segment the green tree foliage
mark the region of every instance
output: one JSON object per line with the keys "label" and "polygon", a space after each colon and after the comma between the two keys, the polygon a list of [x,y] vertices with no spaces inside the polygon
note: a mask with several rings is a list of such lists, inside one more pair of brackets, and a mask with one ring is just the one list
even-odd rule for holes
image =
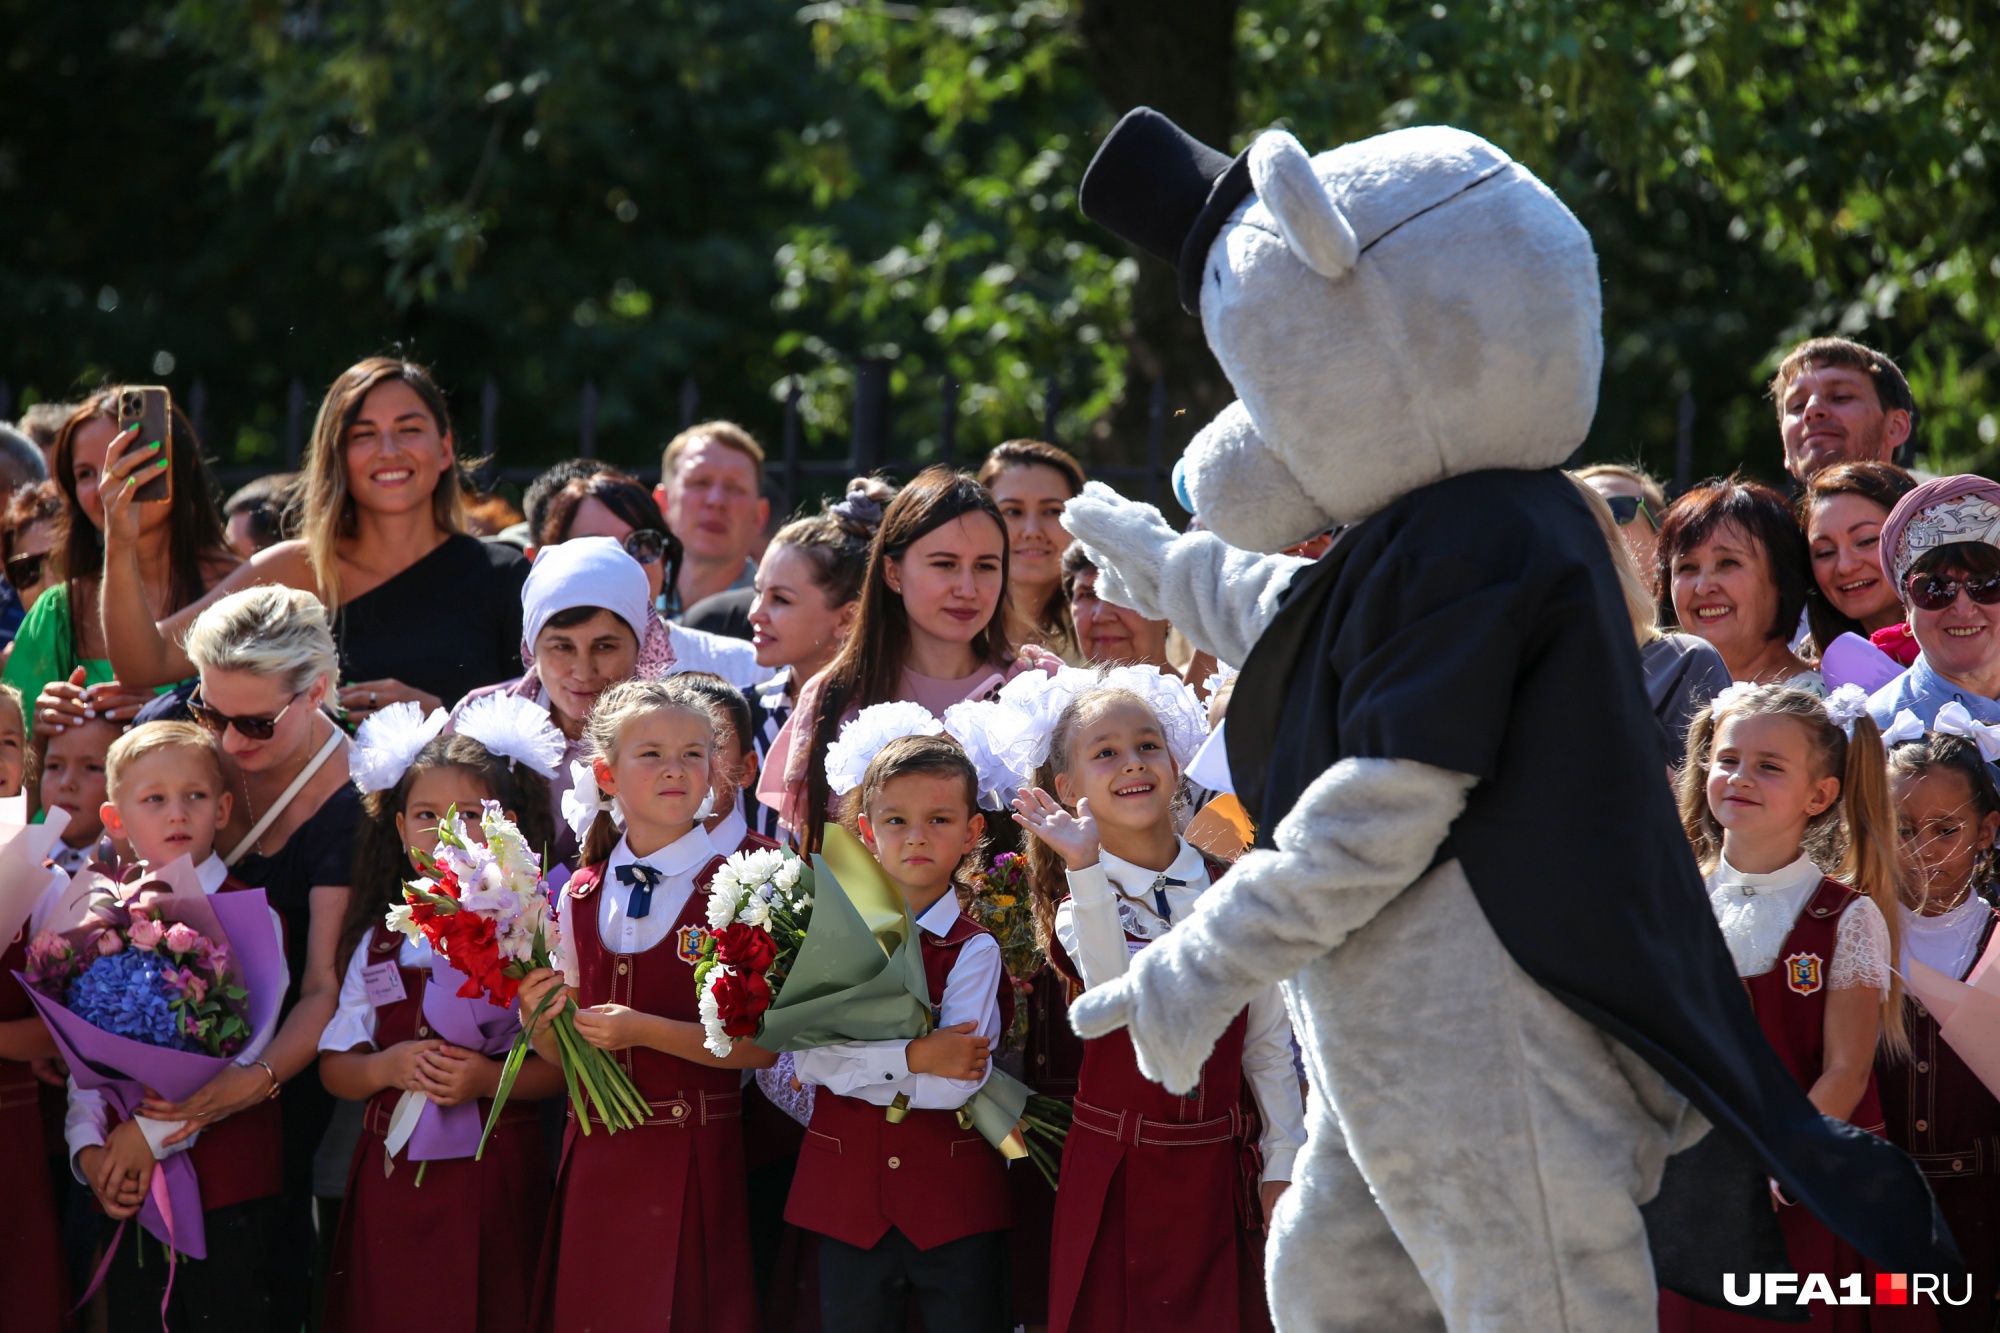
{"label": "green tree foliage", "polygon": [[1489,136],[1548,180],[1596,237],[1605,281],[1607,368],[1592,457],[1634,457],[1670,474],[1682,402],[1693,406],[1693,471],[1776,468],[1771,410],[1759,387],[1778,351],[1805,333],[1844,331],[1891,350],[1912,375],[1932,466],[1991,466],[2000,456],[1992,387],[2000,346],[2000,234],[1993,184],[1996,13],[1990,5],[1873,0],[1512,0],[1480,5],[1381,0],[1280,0],[1236,6],[1187,0],[1037,0],[968,4],[659,0],[559,6],[528,0],[108,0],[82,7],[0,0],[10,114],[0,118],[0,372],[18,396],[59,394],[104,374],[208,386],[212,443],[228,462],[276,458],[286,384],[297,376],[311,395],[354,356],[397,344],[439,365],[468,428],[487,375],[501,392],[501,457],[519,464],[573,452],[582,384],[598,385],[601,452],[642,464],[679,420],[682,379],[697,378],[704,404],[774,436],[785,385],[799,383],[808,421],[837,453],[857,356],[886,362],[897,398],[892,455],[925,455],[937,446],[941,378],[959,381],[959,450],[1040,429],[1051,381],[1062,393],[1058,434],[1095,459],[1133,458],[1144,438],[1146,388],[1161,373],[1188,414],[1169,435],[1176,446],[1226,395],[1164,273],[1076,216],[1075,188],[1097,139],[1127,104],[1148,100],[1235,149],[1266,124],[1291,126],[1311,150],[1401,125],[1447,121]]}

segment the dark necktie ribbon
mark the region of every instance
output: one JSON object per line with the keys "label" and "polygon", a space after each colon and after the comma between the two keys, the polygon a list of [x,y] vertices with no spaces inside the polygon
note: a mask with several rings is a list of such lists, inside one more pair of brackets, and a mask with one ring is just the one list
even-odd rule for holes
{"label": "dark necktie ribbon", "polygon": [[667,876],[661,871],[641,861],[618,867],[616,877],[630,888],[626,916],[633,919],[644,918],[649,914],[654,890]]}
{"label": "dark necktie ribbon", "polygon": [[1157,913],[1164,922],[1171,924],[1173,919],[1166,892],[1167,887],[1184,887],[1187,881],[1171,878],[1163,873],[1156,876],[1151,886],[1151,890],[1156,906]]}

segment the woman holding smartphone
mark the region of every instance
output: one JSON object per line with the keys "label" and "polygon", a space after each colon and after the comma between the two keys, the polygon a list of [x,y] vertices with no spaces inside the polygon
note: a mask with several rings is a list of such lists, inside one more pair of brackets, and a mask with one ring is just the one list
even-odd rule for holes
{"label": "woman holding smartphone", "polygon": [[[125,722],[154,694],[150,687],[192,675],[192,670],[140,682],[117,680],[100,619],[107,545],[120,545],[130,553],[132,579],[122,591],[152,619],[165,619],[196,602],[240,563],[227,545],[198,442],[185,415],[172,407],[166,440],[142,439],[138,425],[121,429],[118,413],[122,387],[111,387],[89,398],[68,415],[56,437],[52,469],[63,500],[56,522],[50,585],[26,615],[1,678],[35,703],[30,725],[60,726],[87,707],[100,716]],[[171,503],[133,503],[139,485],[171,472]]]}
{"label": "woman holding smartphone", "polygon": [[[337,376],[321,404],[301,481],[301,537],[262,550],[196,603],[162,613],[141,594],[146,563],[138,544],[113,538],[105,576],[104,621],[109,654],[123,682],[160,685],[192,674],[181,642],[195,617],[213,601],[245,587],[270,583],[314,593],[330,609],[344,682],[337,701],[352,720],[397,701],[415,701],[428,712],[463,697],[471,689],[519,674],[520,590],[528,564],[518,549],[470,536],[464,526],[464,486],[445,397],[424,367],[392,358],[374,356]],[[143,462],[132,475],[142,487],[150,477]]]}

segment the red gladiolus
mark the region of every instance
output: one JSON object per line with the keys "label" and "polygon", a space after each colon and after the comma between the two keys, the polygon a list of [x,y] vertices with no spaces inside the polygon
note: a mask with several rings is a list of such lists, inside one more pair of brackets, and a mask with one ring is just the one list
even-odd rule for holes
{"label": "red gladiolus", "polygon": [[1912,666],[1920,653],[1921,649],[1907,623],[1898,623],[1877,631],[1870,636],[1870,642],[1904,667]]}
{"label": "red gladiolus", "polygon": [[739,922],[730,925],[715,933],[717,955],[721,961],[745,973],[753,973],[761,977],[775,960],[777,950],[775,941],[767,932]]}

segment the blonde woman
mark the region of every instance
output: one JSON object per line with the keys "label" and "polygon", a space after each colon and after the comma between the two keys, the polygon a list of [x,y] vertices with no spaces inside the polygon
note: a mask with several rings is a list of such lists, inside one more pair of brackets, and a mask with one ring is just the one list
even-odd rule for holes
{"label": "blonde woman", "polygon": [[[138,545],[117,540],[116,525],[108,525],[102,613],[111,666],[128,688],[181,680],[193,669],[180,643],[197,616],[219,598],[256,584],[274,584],[315,593],[330,608],[340,662],[338,702],[352,718],[405,699],[432,710],[481,686],[519,674],[520,591],[528,563],[518,550],[467,535],[457,448],[443,394],[423,366],[378,356],[358,363],[336,378],[321,405],[300,484],[300,537],[261,551],[192,606],[159,620],[145,599]],[[106,483],[142,484],[154,465],[142,461]]]}
{"label": "blonde woman", "polygon": [[[359,797],[349,781],[348,741],[326,710],[339,661],[324,609],[309,592],[266,585],[226,595],[199,614],[186,635],[186,650],[201,678],[188,710],[215,735],[233,802],[214,845],[239,881],[265,891],[269,904],[283,918],[291,986],[277,1031],[256,1061],[232,1065],[191,1096],[175,1104],[150,1096],[138,1110],[147,1118],[188,1122],[175,1138],[259,1105],[282,1089],[283,1192],[271,1252],[304,1255],[313,1252],[311,1198],[313,1157],[332,1120],[334,1102],[311,1070],[320,1036],[335,1011],[340,986],[334,959],[350,896],[353,846],[361,815]],[[302,1263],[274,1270],[272,1327],[297,1327],[310,1301],[310,1273]]]}

